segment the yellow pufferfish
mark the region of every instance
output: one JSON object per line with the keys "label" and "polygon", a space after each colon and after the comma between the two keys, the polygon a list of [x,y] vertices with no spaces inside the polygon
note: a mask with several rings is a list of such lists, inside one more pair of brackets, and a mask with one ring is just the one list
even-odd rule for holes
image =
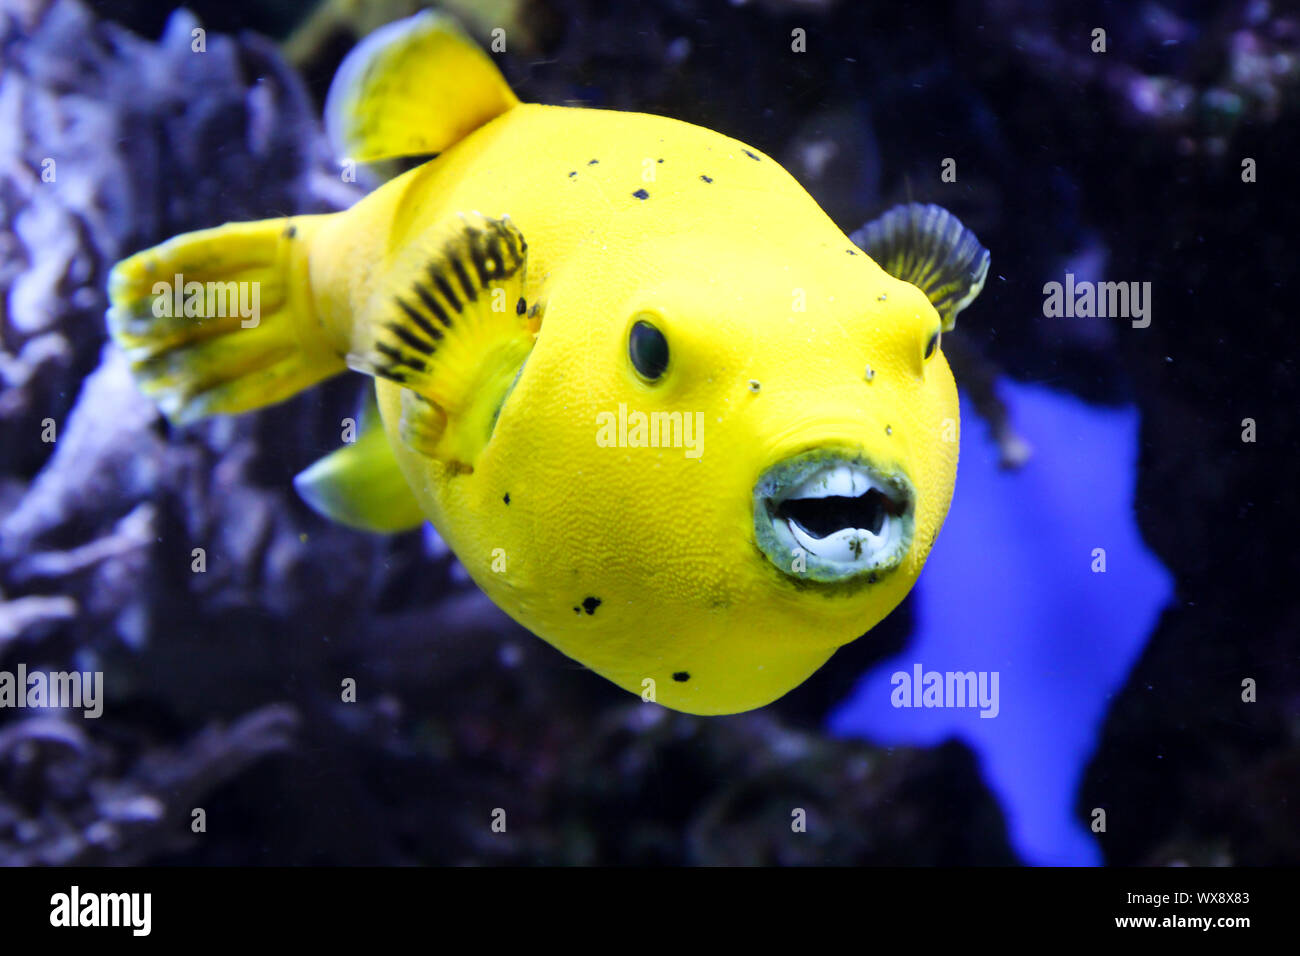
{"label": "yellow pufferfish", "polygon": [[[759,151],[711,130],[655,115],[519,103],[491,59],[443,15],[426,12],[375,31],[344,59],[326,101],[326,128],[340,154],[357,163],[435,154],[341,212],[232,224],[182,235],[118,263],[110,276],[109,328],[142,388],[175,424],[274,404],[348,368],[373,376],[378,410],[360,436],[298,476],[297,489],[318,512],[352,526],[393,533],[431,521],[484,592],[522,625],[616,685],[683,712],[723,715],[763,706],[798,686],[841,646],[869,630],[900,602],[916,580],[949,508],[957,465],[958,396],[939,338],[983,286],[989,255],[952,215],[935,206],[903,205],[864,228],[855,246],[783,167]],[[219,307],[239,286],[255,282],[261,311],[252,319]]]}

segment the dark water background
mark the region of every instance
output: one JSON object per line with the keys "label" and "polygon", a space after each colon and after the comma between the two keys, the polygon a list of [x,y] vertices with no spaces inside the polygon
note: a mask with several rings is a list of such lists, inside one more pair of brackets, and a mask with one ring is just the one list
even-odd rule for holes
{"label": "dark water background", "polygon": [[[285,3],[194,3],[195,23],[156,3],[0,3],[0,222],[0,668],[103,669],[109,690],[99,721],[0,710],[0,862],[251,863],[1300,863],[1300,604],[1296,596],[1295,162],[1300,114],[1300,17],[1270,3],[704,3],[611,4],[566,0],[509,5],[467,25],[481,41],[500,22],[511,40],[497,61],[522,100],[658,112],[721,130],[778,157],[846,231],[907,199],[942,204],[962,218],[992,252],[990,280],[949,344],[964,397],[961,471],[950,521],[915,592],[893,616],[778,704],[739,718],[699,719],[644,706],[513,625],[481,596],[433,534],[372,537],[325,525],[294,498],[291,476],[337,445],[337,422],[354,408],[359,382],[344,380],[260,414],[172,430],[131,390],[104,344],[104,280],[113,260],[188,229],[349,203],[320,135],[319,108],[333,70],[364,26]],[[1000,716],[891,708],[890,676],[912,668],[998,670],[1003,678]],[[1043,316],[1043,285],[1065,276],[1152,283],[1151,323]],[[1034,447],[1020,472],[999,469],[995,435],[976,405]],[[207,55],[191,54],[190,30],[207,29]],[[338,700],[345,677],[363,689],[356,705]],[[190,573],[194,542],[206,547],[207,572]],[[807,809],[808,832],[791,832],[791,807]],[[414,8],[375,3],[378,23]],[[510,810],[506,834],[489,828],[497,807]],[[59,162],[56,184],[39,180],[47,157]],[[1092,570],[1094,547],[1108,549],[1105,576]],[[45,418],[58,423],[58,442],[39,441]],[[792,30],[806,30],[807,52],[791,51]],[[1106,29],[1106,53],[1091,52],[1095,27]],[[192,832],[193,809],[206,810],[207,832]],[[947,157],[957,160],[956,182],[939,178]]]}

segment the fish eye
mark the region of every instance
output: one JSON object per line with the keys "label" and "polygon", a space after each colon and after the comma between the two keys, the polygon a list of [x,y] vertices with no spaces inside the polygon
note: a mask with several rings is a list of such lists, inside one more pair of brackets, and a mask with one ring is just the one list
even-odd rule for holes
{"label": "fish eye", "polygon": [[925,347],[924,358],[926,360],[931,358],[938,349],[941,337],[941,332],[937,330],[932,334]]}
{"label": "fish eye", "polygon": [[647,321],[639,320],[632,326],[629,336],[629,356],[632,364],[640,376],[649,381],[655,381],[663,375],[668,365],[669,359],[668,343],[662,332]]}

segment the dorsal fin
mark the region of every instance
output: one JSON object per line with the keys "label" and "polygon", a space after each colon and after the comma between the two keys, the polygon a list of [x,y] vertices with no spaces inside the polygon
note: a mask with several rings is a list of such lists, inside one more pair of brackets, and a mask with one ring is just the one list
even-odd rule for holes
{"label": "dorsal fin", "polygon": [[446,15],[425,11],[373,31],[346,56],[332,82],[325,105],[325,123],[330,142],[338,157],[367,163],[404,156],[439,153],[487,122],[519,103],[493,61]]}
{"label": "dorsal fin", "polygon": [[420,453],[468,471],[492,432],[496,417],[534,343],[541,317],[524,299],[527,243],[507,216],[497,220],[474,213],[461,215],[442,229],[435,229],[430,241],[413,246],[377,293],[356,331],[347,360],[349,367],[404,386],[400,432],[407,444]]}
{"label": "dorsal fin", "polygon": [[939,314],[944,331],[952,331],[958,313],[972,302],[983,288],[991,257],[972,232],[951,213],[937,205],[910,203],[895,207],[852,234],[851,239],[890,275],[917,286],[925,293]]}

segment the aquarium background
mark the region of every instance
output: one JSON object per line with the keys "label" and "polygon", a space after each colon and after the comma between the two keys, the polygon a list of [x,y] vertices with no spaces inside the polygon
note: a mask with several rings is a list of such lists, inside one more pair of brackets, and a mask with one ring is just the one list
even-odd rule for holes
{"label": "aquarium background", "polygon": [[[751,143],[783,162],[846,232],[904,201],[937,202],[960,216],[993,254],[986,289],[942,343],[963,392],[961,462],[949,521],[915,590],[895,613],[778,703],[746,715],[705,719],[671,712],[622,692],[519,628],[480,594],[432,529],[386,538],[328,525],[295,498],[292,476],[338,446],[340,422],[357,411],[364,380],[350,375],[265,412],[174,429],[139,395],[104,332],[105,277],[114,260],[183,231],[238,220],[345,208],[365,185],[345,182],[322,137],[319,108],[337,62],[365,31],[415,11],[416,4],[202,2],[178,12],[166,3],[0,0],[0,669],[103,671],[104,714],[0,708],[0,864],[1294,864],[1300,861],[1300,607],[1297,592],[1296,156],[1300,154],[1300,16],[1271,2],[1017,2],[920,3],[523,0],[446,4],[484,44],[501,28],[508,48],[493,56],[522,100],[647,111],[702,124]],[[913,669],[999,672],[999,712],[894,707],[894,675]],[[1151,283],[1150,321],[1044,316],[1044,285],[1065,278]]]}

